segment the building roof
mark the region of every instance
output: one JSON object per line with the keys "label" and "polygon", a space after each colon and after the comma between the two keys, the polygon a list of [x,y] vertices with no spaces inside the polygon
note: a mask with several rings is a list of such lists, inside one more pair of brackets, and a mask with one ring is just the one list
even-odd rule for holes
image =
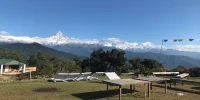
{"label": "building roof", "polygon": [[25,63],[22,63],[13,59],[0,59],[0,65],[21,65]]}

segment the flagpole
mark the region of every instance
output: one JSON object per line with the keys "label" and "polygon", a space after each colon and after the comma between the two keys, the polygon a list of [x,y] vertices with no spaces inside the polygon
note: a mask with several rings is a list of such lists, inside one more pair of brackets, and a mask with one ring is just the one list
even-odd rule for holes
{"label": "flagpole", "polygon": [[160,51],[160,55],[161,53],[163,44],[163,40],[162,41],[161,48]]}

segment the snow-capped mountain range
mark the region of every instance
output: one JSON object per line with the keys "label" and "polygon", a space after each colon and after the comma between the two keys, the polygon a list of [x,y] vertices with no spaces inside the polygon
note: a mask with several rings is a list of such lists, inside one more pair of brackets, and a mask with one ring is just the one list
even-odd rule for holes
{"label": "snow-capped mountain range", "polygon": [[19,37],[8,35],[2,34],[4,35],[0,35],[0,42],[13,43],[31,43],[35,42],[44,45],[52,46],[56,45],[73,44],[95,44],[108,47],[113,47],[125,50],[128,49],[144,49],[155,48],[160,49],[160,45],[155,45],[150,42],[140,43],[142,44],[135,43],[131,43],[121,40],[117,38],[111,38],[99,40],[95,39],[89,40],[83,40],[76,38],[72,38],[65,35],[60,31],[58,32],[57,32],[55,36],[47,37],[48,38],[33,37],[23,36]]}
{"label": "snow-capped mountain range", "polygon": [[[142,44],[135,43],[131,43],[121,40],[117,38],[109,38],[100,40],[94,39],[88,40],[84,40],[76,38],[72,38],[63,34],[61,31],[57,32],[54,36],[52,36],[45,38],[37,37],[19,36],[15,36],[9,35],[4,31],[0,31],[0,43],[38,43],[55,49],[58,50],[70,53],[78,54],[76,53],[81,51],[76,51],[76,49],[85,48],[87,48],[86,52],[87,51],[88,52],[87,56],[94,48],[104,47],[109,48],[114,48],[121,49],[126,51],[137,52],[147,52],[160,53],[161,47],[161,45],[154,45],[154,44],[150,42],[140,43]],[[194,58],[199,58],[200,60],[200,46],[196,45],[187,45],[183,46],[177,45],[179,46],[173,47],[175,48],[163,47],[162,52],[163,54],[172,55],[181,55],[188,56]],[[86,55],[81,55],[84,56]]]}

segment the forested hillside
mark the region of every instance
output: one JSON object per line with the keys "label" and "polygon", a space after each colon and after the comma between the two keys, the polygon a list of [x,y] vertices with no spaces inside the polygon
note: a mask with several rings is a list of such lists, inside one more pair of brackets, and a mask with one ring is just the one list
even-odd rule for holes
{"label": "forested hillside", "polygon": [[6,58],[7,59],[13,59],[17,60],[21,62],[26,62],[27,58],[22,54],[18,52],[11,51],[5,48],[0,48],[0,59]]}
{"label": "forested hillside", "polygon": [[16,43],[12,44],[0,45],[0,47],[5,48],[9,49],[8,50],[17,52],[22,54],[27,58],[29,58],[31,55],[39,53],[46,53],[50,55],[54,56],[60,59],[63,59],[72,60],[77,57],[81,58],[85,58],[77,55],[76,55],[68,53],[67,53],[60,51],[55,50],[51,48],[46,47],[37,43],[26,44],[20,43]]}

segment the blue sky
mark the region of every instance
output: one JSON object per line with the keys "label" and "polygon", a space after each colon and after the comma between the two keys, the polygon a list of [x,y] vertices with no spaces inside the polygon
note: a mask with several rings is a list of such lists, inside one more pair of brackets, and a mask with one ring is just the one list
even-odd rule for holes
{"label": "blue sky", "polygon": [[48,37],[54,35],[57,31],[61,31],[65,34],[71,37],[83,39],[92,39],[115,38],[119,38],[126,41],[131,42],[136,42],[140,43],[145,42],[151,42],[155,44],[161,44],[161,39],[186,38],[200,38],[200,0],[0,0],[0,31],[6,31],[10,34],[16,36],[31,36]]}

